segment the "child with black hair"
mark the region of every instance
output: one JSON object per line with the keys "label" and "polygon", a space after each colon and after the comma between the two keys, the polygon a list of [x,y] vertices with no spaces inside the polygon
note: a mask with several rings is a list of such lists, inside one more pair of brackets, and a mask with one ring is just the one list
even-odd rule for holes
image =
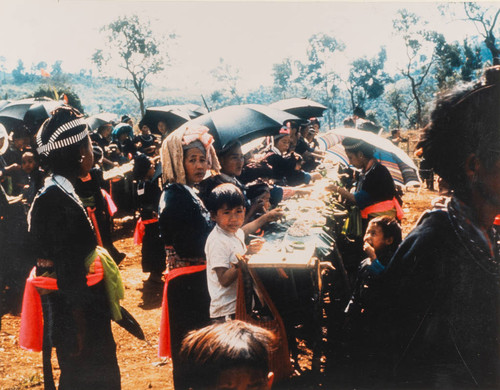
{"label": "child with black hair", "polygon": [[396,219],[386,215],[372,219],[369,223],[364,238],[364,244],[363,249],[367,256],[360,264],[357,279],[355,283],[353,295],[346,309],[346,313],[352,314],[355,310],[363,311],[369,303],[369,299],[377,299],[368,291],[383,273],[402,240],[402,233],[400,225]]}
{"label": "child with black hair", "polygon": [[268,330],[240,321],[236,320],[224,323],[214,324],[191,332],[184,338],[180,352],[182,361],[186,365],[187,369],[184,376],[187,387],[194,390],[205,389],[215,390],[220,389],[249,389],[270,390],[274,377],[274,373],[270,372],[269,353],[276,344],[276,336]]}
{"label": "child with black hair", "polygon": [[23,198],[28,206],[30,206],[38,190],[43,186],[44,172],[40,169],[39,165],[38,158],[32,151],[27,151],[23,153],[21,166],[26,176],[26,183],[23,188],[22,192]]}
{"label": "child with black hair", "polygon": [[147,281],[159,283],[162,283],[162,275],[166,268],[166,255],[163,243],[159,236],[158,209],[161,192],[157,182],[152,180],[155,172],[155,162],[143,153],[134,158],[134,168],[133,172],[135,180],[137,180],[137,197],[140,216],[134,236],[134,243],[138,244],[142,243],[142,271],[151,273]]}
{"label": "child with black hair", "polygon": [[236,254],[249,255],[257,253],[263,245],[263,239],[253,239],[247,247],[245,241],[244,233],[241,228],[245,218],[245,199],[241,191],[234,184],[226,183],[218,186],[211,193],[208,200],[207,207],[211,214],[211,218],[215,221],[216,225],[206,240],[205,250],[207,261],[207,275],[208,289],[211,297],[210,310],[210,318],[214,321],[225,321],[235,317],[236,307],[237,279],[238,275]]}

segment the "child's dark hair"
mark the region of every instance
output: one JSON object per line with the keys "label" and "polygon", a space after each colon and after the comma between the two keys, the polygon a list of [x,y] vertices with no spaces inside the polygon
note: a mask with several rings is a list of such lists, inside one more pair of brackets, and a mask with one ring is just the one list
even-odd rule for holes
{"label": "child's dark hair", "polygon": [[36,153],[32,150],[27,150],[22,154],[22,158],[26,157],[24,156],[30,157],[34,158],[33,159],[38,166],[39,162],[39,157],[37,153]]}
{"label": "child's dark hair", "polygon": [[382,229],[382,233],[383,231],[384,238],[393,238],[393,241],[389,248],[394,252],[402,241],[402,232],[401,227],[396,219],[392,217],[386,215],[384,216],[377,217],[369,221]]}
{"label": "child's dark hair", "polygon": [[235,207],[241,206],[245,207],[245,199],[243,194],[240,189],[233,184],[229,183],[224,183],[214,188],[210,194],[207,201],[207,208],[210,212],[214,214],[225,205],[230,209],[237,208]]}
{"label": "child's dark hair", "polygon": [[186,373],[191,382],[189,385],[195,390],[209,388],[214,386],[221,371],[228,369],[239,367],[253,368],[261,371],[263,376],[267,376],[269,369],[269,353],[276,344],[276,338],[272,332],[239,320],[234,320],[223,323],[211,325],[201,329],[192,331],[184,338],[180,351],[180,358],[183,363],[189,366],[190,373]]}
{"label": "child's dark hair", "polygon": [[143,154],[138,154],[134,159],[134,161],[133,176],[135,180],[144,180],[152,164],[151,161],[147,155]]}
{"label": "child's dark hair", "polygon": [[246,194],[248,199],[251,201],[267,192],[268,193],[269,193],[271,189],[269,185],[267,183],[260,181],[254,181],[256,182],[248,183],[247,185],[247,189]]}

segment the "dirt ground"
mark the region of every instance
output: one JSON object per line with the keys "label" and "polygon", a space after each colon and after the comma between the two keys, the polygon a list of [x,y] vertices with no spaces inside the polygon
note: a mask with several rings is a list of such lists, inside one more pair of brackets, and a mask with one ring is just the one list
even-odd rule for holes
{"label": "dirt ground", "polygon": [[[117,347],[118,360],[121,372],[123,390],[162,389],[173,389],[171,362],[158,358],[157,351],[161,306],[162,285],[145,283],[146,275],[142,273],[140,261],[140,246],[134,246],[132,238],[132,220],[118,226],[117,235],[123,236],[114,243],[120,250],[127,253],[127,258],[119,265],[126,289],[125,298],[122,304],[140,323],[146,336],[146,342],[138,340],[117,325],[113,323],[113,331]],[[28,352],[19,348],[18,337],[20,318],[7,313],[1,318],[0,337],[0,389],[43,389],[42,358],[41,353]],[[404,210],[406,215],[402,225],[405,236],[409,232],[416,222],[422,211],[430,207],[430,200],[438,194],[423,189],[407,191],[404,197]],[[53,353],[53,367],[56,381],[58,377],[57,361]]]}

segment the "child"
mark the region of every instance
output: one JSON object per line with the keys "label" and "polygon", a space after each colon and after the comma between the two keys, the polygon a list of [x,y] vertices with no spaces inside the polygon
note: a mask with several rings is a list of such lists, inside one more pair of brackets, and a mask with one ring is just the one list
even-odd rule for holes
{"label": "child", "polygon": [[166,255],[164,246],[159,236],[158,214],[157,212],[161,195],[161,191],[156,181],[152,181],[155,171],[155,165],[149,157],[143,154],[139,154],[134,160],[134,177],[137,182],[137,198],[141,218],[138,223],[138,229],[142,231],[143,235],[138,232],[134,235],[134,241],[137,245],[142,242],[142,271],[151,273],[147,281],[158,283],[162,283],[162,275],[166,268]]}
{"label": "child", "polygon": [[237,278],[238,274],[236,254],[255,254],[261,249],[263,241],[258,239],[252,240],[247,249],[244,242],[245,238],[242,228],[245,217],[245,200],[241,191],[233,184],[226,183],[218,186],[211,193],[208,200],[207,206],[216,225],[206,240],[205,250],[207,261],[207,273],[208,289],[211,297],[210,310],[210,317],[214,322],[225,321],[234,317],[236,309]]}
{"label": "child", "polygon": [[354,289],[353,295],[346,309],[346,313],[352,314],[357,310],[364,311],[365,307],[375,298],[375,295],[368,291],[382,274],[402,240],[401,227],[395,218],[387,216],[381,216],[373,219],[369,222],[364,238],[364,244],[363,249],[368,257],[361,262],[359,267],[358,274]]}
{"label": "child", "polygon": [[40,170],[38,162],[36,157],[34,153],[30,151],[23,152],[21,167],[25,174],[26,174],[27,182],[22,191],[23,197],[28,205],[32,205],[31,204],[36,194],[43,184],[43,171]]}
{"label": "child", "polygon": [[268,330],[240,321],[236,320],[224,323],[214,324],[198,330],[192,331],[184,338],[180,352],[182,361],[188,368],[185,373],[186,387],[194,390],[203,389],[249,389],[270,390],[275,375],[269,371],[269,353],[276,341],[274,334]]}

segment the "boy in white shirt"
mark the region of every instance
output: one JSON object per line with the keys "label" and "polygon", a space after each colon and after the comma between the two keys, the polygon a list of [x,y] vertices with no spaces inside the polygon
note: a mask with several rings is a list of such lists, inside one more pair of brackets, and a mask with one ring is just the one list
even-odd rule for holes
{"label": "boy in white shirt", "polygon": [[252,240],[247,248],[244,242],[244,233],[241,228],[244,222],[245,214],[245,199],[241,191],[233,184],[226,183],[218,186],[211,193],[207,203],[207,207],[216,225],[208,237],[205,246],[205,252],[207,260],[207,275],[208,289],[211,297],[210,310],[210,317],[215,322],[222,322],[234,318],[236,308],[237,280],[238,275],[236,254],[243,255],[256,254],[261,248],[264,240],[258,239]]}

